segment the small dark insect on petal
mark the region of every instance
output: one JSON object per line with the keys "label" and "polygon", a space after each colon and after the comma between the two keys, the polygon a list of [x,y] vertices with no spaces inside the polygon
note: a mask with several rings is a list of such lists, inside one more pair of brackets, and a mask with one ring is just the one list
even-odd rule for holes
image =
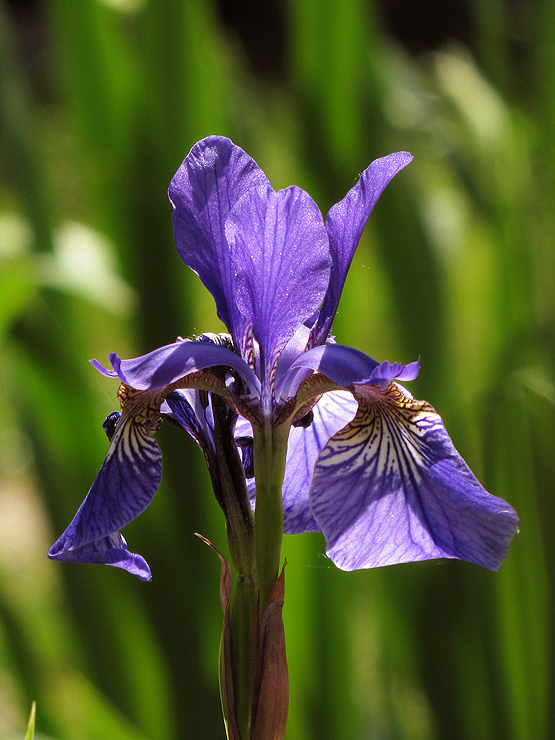
{"label": "small dark insect on petal", "polygon": [[121,415],[120,411],[113,411],[107,416],[102,425],[105,432],[109,440],[111,441],[115,433],[116,427],[120,419]]}
{"label": "small dark insect on petal", "polygon": [[313,409],[311,410],[301,418],[294,422],[292,426],[297,427],[308,428],[312,424],[314,417]]}

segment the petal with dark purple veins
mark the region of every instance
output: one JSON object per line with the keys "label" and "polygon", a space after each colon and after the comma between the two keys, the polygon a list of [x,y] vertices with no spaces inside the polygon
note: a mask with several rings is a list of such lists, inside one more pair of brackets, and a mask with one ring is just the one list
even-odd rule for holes
{"label": "petal with dark purple veins", "polygon": [[235,300],[234,276],[224,229],[225,220],[233,206],[249,188],[268,183],[266,176],[254,161],[241,149],[224,137],[211,136],[195,144],[172,180],[169,189],[169,196],[174,209],[174,228],[177,251],[185,263],[196,273],[213,296],[217,307],[218,315],[233,335],[242,351],[246,340],[247,325],[244,318],[237,308]]}
{"label": "petal with dark purple veins", "polygon": [[326,218],[326,229],[328,233],[333,264],[329,286],[313,333],[312,344],[319,345],[326,341],[332,324],[350,265],[367,221],[375,205],[386,186],[399,171],[412,161],[412,155],[406,152],[398,152],[376,160],[365,170],[354,187],[348,192],[344,199],[332,207]]}
{"label": "petal with dark purple veins", "polygon": [[115,430],[105,461],[90,490],[70,525],[49,551],[49,558],[85,562],[104,562],[115,565],[119,562],[128,562],[129,554],[114,552],[123,549],[121,542],[114,544],[121,528],[128,524],[146,509],[158,489],[162,473],[162,459],[160,448],[151,435],[158,428],[160,421],[158,411],[161,399],[151,398],[152,394],[140,394],[122,386],[124,410]]}
{"label": "petal with dark purple veins", "polygon": [[324,448],[316,464],[310,494],[310,503],[313,515],[326,537],[328,555],[340,569],[350,570],[437,558],[461,558],[496,571],[506,556],[511,540],[518,528],[518,516],[507,503],[485,491],[453,446],[440,417],[428,403],[407,397],[401,388],[392,383],[384,393],[375,387],[357,387],[355,393],[359,401],[359,410],[353,422],[335,435]]}
{"label": "petal with dark purple veins", "polygon": [[273,373],[278,355],[304,321],[312,316],[321,303],[329,283],[330,261],[328,239],[318,207],[308,194],[295,186],[276,192],[267,186],[250,189],[232,209],[226,223],[226,233],[232,256],[235,280],[235,298],[242,313],[253,327],[254,335],[259,344],[263,370],[267,378]]}

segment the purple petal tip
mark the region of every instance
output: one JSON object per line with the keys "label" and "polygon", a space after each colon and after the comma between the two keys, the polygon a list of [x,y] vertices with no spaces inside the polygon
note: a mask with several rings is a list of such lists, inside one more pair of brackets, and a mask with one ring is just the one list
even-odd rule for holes
{"label": "purple petal tip", "polygon": [[117,377],[117,373],[113,369],[111,370],[106,369],[99,361],[95,359],[88,360],[92,366],[102,374],[107,377],[113,378]]}

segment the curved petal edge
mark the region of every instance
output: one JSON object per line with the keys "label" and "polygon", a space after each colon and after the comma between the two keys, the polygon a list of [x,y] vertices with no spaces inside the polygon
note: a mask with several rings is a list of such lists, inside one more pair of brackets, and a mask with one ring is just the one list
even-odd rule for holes
{"label": "curved petal edge", "polygon": [[357,387],[355,393],[359,401],[359,409],[353,422],[335,435],[323,449],[316,464],[310,494],[311,509],[326,538],[328,555],[340,569],[350,570],[437,558],[460,558],[496,571],[506,557],[511,540],[518,529],[518,517],[510,505],[485,491],[454,447],[437,412],[426,402],[412,399],[393,383],[384,392],[375,387]]}

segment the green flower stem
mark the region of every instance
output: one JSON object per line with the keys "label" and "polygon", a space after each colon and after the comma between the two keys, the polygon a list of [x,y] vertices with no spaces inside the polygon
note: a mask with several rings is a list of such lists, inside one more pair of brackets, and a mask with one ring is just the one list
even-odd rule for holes
{"label": "green flower stem", "polygon": [[269,422],[263,426],[253,426],[253,442],[254,468],[256,484],[256,504],[254,534],[257,570],[260,589],[260,611],[262,611],[279,573],[283,527],[282,487],[284,475],[289,427],[288,422],[274,428]]}
{"label": "green flower stem", "polygon": [[255,617],[259,593],[256,574],[249,577],[238,575],[235,582],[233,600],[230,619],[232,667],[235,702],[235,715],[237,726],[241,740],[249,740],[251,729],[251,714],[255,673],[256,667],[255,662],[256,656],[253,652],[253,621]]}
{"label": "green flower stem", "polygon": [[232,431],[233,418],[224,402],[218,396],[212,395],[212,404],[214,423],[214,454],[208,448],[205,453],[215,495],[225,515],[228,542],[232,563],[237,571],[229,620],[229,636],[231,663],[223,668],[232,673],[233,707],[224,707],[227,713],[233,713],[240,739],[247,740],[250,736],[251,714],[254,687],[255,659],[253,639],[253,624],[259,597],[254,544],[254,522],[246,485],[243,465],[239,456]]}

